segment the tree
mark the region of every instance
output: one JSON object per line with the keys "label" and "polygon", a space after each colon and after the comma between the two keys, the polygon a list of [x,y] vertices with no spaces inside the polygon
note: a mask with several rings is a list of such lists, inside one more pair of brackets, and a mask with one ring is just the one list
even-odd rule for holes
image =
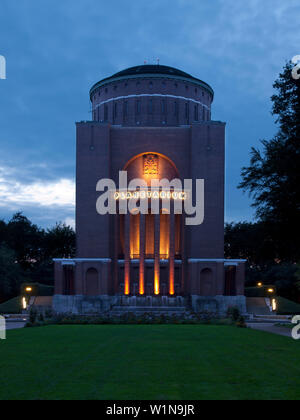
{"label": "tree", "polygon": [[45,258],[71,258],[75,256],[76,238],[74,230],[69,226],[65,224],[59,223],[54,227],[47,230],[45,236],[44,240]]}
{"label": "tree", "polygon": [[252,147],[250,165],[241,169],[242,181],[238,187],[248,192],[254,199],[253,205],[256,209],[258,220],[265,223],[266,233],[275,242],[276,256],[283,261],[296,262],[300,260],[300,225],[299,221],[300,213],[300,94],[300,80],[295,80],[292,76],[292,63],[287,63],[279,77],[273,85],[277,92],[271,98],[273,103],[272,114],[277,116],[276,122],[279,126],[279,131],[273,139],[262,141],[262,151]]}
{"label": "tree", "polygon": [[50,229],[44,230],[35,225],[26,217],[21,213],[16,213],[7,224],[5,221],[0,220],[0,301],[18,295],[20,284],[25,281],[37,282],[52,285],[54,281],[53,266],[53,258],[65,258],[74,257],[76,240],[74,230],[70,227],[61,223]]}
{"label": "tree", "polygon": [[276,259],[276,254],[275,245],[271,237],[265,232],[267,231],[265,223],[261,222],[254,223],[244,222],[238,223],[225,224],[225,257],[232,259],[247,259],[249,266],[256,266],[262,269],[269,264],[274,264]]}
{"label": "tree", "polygon": [[0,245],[5,243],[7,239],[7,226],[4,220],[0,220]]}
{"label": "tree", "polygon": [[22,215],[23,214],[19,212],[15,214],[6,226],[7,233],[6,240],[8,247],[12,249],[15,253],[16,259],[20,265],[25,270],[30,270],[42,257],[42,245],[45,234],[43,230],[34,225],[28,218]]}
{"label": "tree", "polygon": [[20,286],[24,279],[21,268],[17,262],[16,257],[14,251],[10,249],[5,245],[1,245],[0,248],[0,303],[6,300],[19,294]]}
{"label": "tree", "polygon": [[53,258],[71,258],[75,256],[76,237],[73,229],[66,225],[60,223],[45,232],[42,246],[43,256],[32,272],[31,277],[32,281],[51,285],[54,283],[53,262]]}

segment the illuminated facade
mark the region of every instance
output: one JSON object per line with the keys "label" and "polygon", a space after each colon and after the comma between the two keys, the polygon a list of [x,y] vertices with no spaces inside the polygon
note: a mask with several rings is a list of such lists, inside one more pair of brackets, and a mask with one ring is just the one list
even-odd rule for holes
{"label": "illuminated facade", "polygon": [[[174,68],[157,65],[145,65],[127,69],[97,83],[90,89],[90,98],[92,105],[92,121],[77,122],[76,207],[77,256],[71,260],[55,260],[55,285],[54,308],[57,312],[92,313],[123,307],[184,307],[189,305],[196,311],[224,312],[230,306],[238,306],[245,313],[244,282],[244,260],[224,260],[224,155],[225,123],[211,120],[211,108],[214,94],[212,88],[204,82]],[[162,207],[163,191],[156,193],[160,204],[159,214],[122,213],[118,212],[120,201],[131,197],[131,191],[127,197],[121,189],[116,191],[114,196],[117,206],[117,214],[99,215],[96,210],[96,203],[99,193],[95,190],[99,179],[110,178],[118,185],[119,171],[127,171],[128,181],[141,177],[149,186],[152,179],[193,179],[204,179],[205,184],[204,223],[194,226],[186,226],[186,214],[174,214],[174,201],[186,201],[186,192],[171,191],[171,213]],[[138,195],[151,194],[146,190],[139,190]]]}

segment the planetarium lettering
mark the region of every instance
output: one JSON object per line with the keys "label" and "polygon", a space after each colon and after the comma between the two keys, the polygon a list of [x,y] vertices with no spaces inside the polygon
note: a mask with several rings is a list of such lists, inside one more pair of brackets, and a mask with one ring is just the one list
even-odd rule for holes
{"label": "planetarium lettering", "polygon": [[170,181],[166,179],[151,179],[150,186],[144,179],[136,178],[132,180],[128,183],[127,171],[119,171],[119,188],[112,179],[102,179],[97,182],[96,191],[103,193],[98,198],[96,204],[96,209],[99,215],[113,214],[158,214],[162,213],[167,214],[173,213],[186,215],[185,221],[186,225],[199,225],[203,223],[204,219],[204,179],[185,179],[183,183],[180,179],[174,179]]}
{"label": "planetarium lettering", "polygon": [[174,200],[186,200],[187,198],[187,193],[183,191],[164,191],[166,190],[158,191],[145,190],[139,191],[130,191],[126,190],[124,191],[116,191],[114,194],[114,199],[117,200],[126,200],[134,198],[137,199],[161,199],[168,198],[169,200],[173,199]]}

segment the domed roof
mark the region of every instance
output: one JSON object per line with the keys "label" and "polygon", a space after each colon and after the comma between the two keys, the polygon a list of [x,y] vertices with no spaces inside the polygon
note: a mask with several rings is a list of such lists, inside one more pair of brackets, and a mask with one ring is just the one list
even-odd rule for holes
{"label": "domed roof", "polygon": [[195,79],[193,77],[187,73],[175,68],[168,66],[160,65],[156,64],[158,65],[144,65],[131,67],[115,74],[111,77],[117,77],[129,75],[146,74],[164,74],[189,78]]}
{"label": "domed roof", "polygon": [[92,87],[90,91],[90,95],[92,95],[93,91],[97,88],[111,82],[121,79],[140,77],[146,76],[149,77],[168,77],[180,79],[193,82],[200,85],[210,92],[213,96],[214,94],[213,89],[206,83],[199,79],[194,77],[187,73],[181,70],[177,69],[173,67],[156,64],[157,65],[148,65],[143,65],[131,67],[116,73],[109,77],[103,79],[97,83]]}

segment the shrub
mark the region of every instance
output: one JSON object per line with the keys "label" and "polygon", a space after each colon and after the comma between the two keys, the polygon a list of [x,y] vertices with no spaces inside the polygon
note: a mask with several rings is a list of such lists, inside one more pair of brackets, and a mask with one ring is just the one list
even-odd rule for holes
{"label": "shrub", "polygon": [[44,322],[44,316],[41,312],[38,316],[38,321],[40,322]]}
{"label": "shrub", "polygon": [[236,307],[229,307],[227,312],[227,316],[233,320],[235,322],[237,322],[241,315],[239,309]]}
{"label": "shrub", "polygon": [[45,312],[45,317],[46,319],[50,319],[53,318],[53,311],[51,309],[47,309]]}
{"label": "shrub", "polygon": [[190,314],[190,313],[178,316],[172,315],[173,316],[161,314],[145,313],[142,315],[137,315],[133,313],[125,313],[120,316],[112,316],[108,313],[103,313],[102,315],[92,316],[84,316],[68,314],[56,314],[52,319],[46,318],[46,319],[41,315],[37,316],[36,312],[33,310],[29,321],[26,326],[29,327],[33,327],[51,325],[103,325],[107,324],[112,325],[128,325],[132,324],[139,325],[151,325],[164,324],[187,325],[206,324],[217,325],[235,325],[239,327],[245,327],[245,321],[243,317],[237,315],[237,308],[232,308],[230,312],[231,314],[230,318],[220,318],[215,315],[207,313],[195,314]]}
{"label": "shrub", "polygon": [[245,322],[245,318],[242,316],[240,316],[237,321],[236,324],[237,327],[242,328],[247,328],[247,326]]}
{"label": "shrub", "polygon": [[34,324],[36,321],[37,317],[38,313],[37,315],[37,311],[33,306],[30,310],[29,316],[29,320],[31,324]]}

